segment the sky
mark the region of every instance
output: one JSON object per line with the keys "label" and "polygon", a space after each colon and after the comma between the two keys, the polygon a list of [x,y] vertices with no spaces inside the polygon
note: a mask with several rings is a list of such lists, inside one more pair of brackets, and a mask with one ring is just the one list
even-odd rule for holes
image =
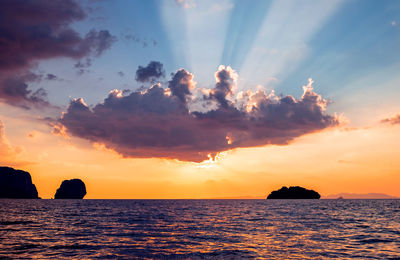
{"label": "sky", "polygon": [[317,0],[252,0],[150,0],[142,1],[4,0],[0,9],[0,164],[29,171],[41,198],[52,198],[63,179],[81,178],[86,184],[88,198],[125,199],[182,199],[243,197],[262,198],[282,186],[301,186],[315,190],[324,196],[340,193],[383,193],[400,197],[400,53],[400,2],[395,0]]}

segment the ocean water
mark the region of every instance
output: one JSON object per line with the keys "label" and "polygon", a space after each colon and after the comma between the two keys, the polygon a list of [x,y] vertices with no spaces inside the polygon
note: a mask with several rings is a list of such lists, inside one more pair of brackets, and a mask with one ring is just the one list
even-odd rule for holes
{"label": "ocean water", "polygon": [[239,259],[243,258],[276,259],[400,259],[400,200],[0,200],[0,258],[77,259],[111,258],[116,259],[146,259],[163,258],[186,259]]}

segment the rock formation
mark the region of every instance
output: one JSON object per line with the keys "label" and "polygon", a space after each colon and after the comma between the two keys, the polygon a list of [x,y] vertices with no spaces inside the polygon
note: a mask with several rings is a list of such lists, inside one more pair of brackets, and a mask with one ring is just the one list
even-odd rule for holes
{"label": "rock formation", "polygon": [[8,167],[0,167],[0,198],[4,198],[27,199],[38,199],[38,193],[36,187],[32,182],[31,176],[27,171],[18,170]]}
{"label": "rock formation", "polygon": [[83,181],[79,179],[72,179],[70,180],[64,180],[61,185],[57,190],[54,198],[57,199],[83,199],[83,198],[86,194],[86,189],[85,185]]}
{"label": "rock formation", "polygon": [[313,190],[309,190],[302,187],[297,186],[293,186],[288,188],[284,186],[280,189],[275,191],[273,191],[268,195],[267,199],[319,199],[321,195],[317,192]]}

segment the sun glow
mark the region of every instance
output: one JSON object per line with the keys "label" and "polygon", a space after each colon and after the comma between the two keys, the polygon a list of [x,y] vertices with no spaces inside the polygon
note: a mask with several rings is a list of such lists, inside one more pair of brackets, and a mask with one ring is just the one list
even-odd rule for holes
{"label": "sun glow", "polygon": [[217,152],[214,157],[211,153],[207,155],[208,159],[199,163],[196,163],[196,167],[199,168],[211,168],[217,166],[219,162],[225,158],[227,156],[228,152]]}
{"label": "sun glow", "polygon": [[[265,195],[266,190],[285,184],[314,186],[323,194],[342,192],[386,192],[400,197],[399,159],[399,70],[398,19],[391,16],[399,10],[397,4],[377,2],[358,6],[358,2],[339,0],[316,1],[274,0],[268,1],[200,0],[167,1],[90,1],[91,11],[88,15],[79,1],[69,1],[63,4],[79,11],[53,15],[49,12],[38,20],[34,12],[58,5],[37,1],[25,6],[44,6],[19,15],[20,7],[11,12],[12,2],[1,13],[11,13],[1,31],[8,43],[0,57],[0,158],[2,164],[30,171],[42,198],[50,198],[62,178],[80,177],[88,184],[88,198],[197,198],[218,196]],[[180,79],[173,84],[172,80],[179,70],[186,71]],[[143,74],[139,78],[132,74],[140,67]],[[63,7],[52,10],[57,14]],[[350,14],[357,12],[357,20]]]}

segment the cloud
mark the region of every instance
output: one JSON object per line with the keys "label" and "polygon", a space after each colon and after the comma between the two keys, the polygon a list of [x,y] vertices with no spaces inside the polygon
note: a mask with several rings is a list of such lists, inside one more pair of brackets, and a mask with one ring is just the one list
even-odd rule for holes
{"label": "cloud", "polygon": [[2,94],[1,99],[9,104],[19,106],[26,106],[31,101],[36,105],[35,100],[22,93],[29,94],[27,81],[20,84],[13,84],[20,95],[3,95],[10,92],[10,80],[15,82],[15,78],[21,79],[20,74],[26,74],[29,69],[41,60],[60,57],[66,57],[76,59],[80,59],[89,56],[96,56],[100,55],[111,46],[115,39],[108,31],[104,30],[97,31],[93,29],[83,37],[76,31],[69,26],[71,23],[84,19],[86,15],[82,8],[74,1],[70,0],[55,0],[51,1],[41,0],[4,0],[1,5],[8,7],[0,9],[0,90]]}
{"label": "cloud", "polygon": [[190,91],[195,88],[195,83],[193,80],[193,75],[184,69],[179,69],[176,73],[172,75],[172,79],[168,82],[168,86],[171,91],[172,95],[176,96],[182,103],[186,103],[186,96],[188,96],[192,93]]}
{"label": "cloud", "polygon": [[23,160],[24,154],[25,156],[25,151],[24,147],[20,146],[13,146],[6,137],[5,130],[5,126],[1,120],[0,121],[0,165],[3,165],[17,167],[25,167],[30,164],[35,163],[31,161],[27,161]]}
{"label": "cloud", "polygon": [[26,82],[31,82],[35,80],[25,76],[21,76],[9,77],[0,82],[0,100],[8,104],[26,109],[29,109],[31,106],[40,107],[49,105],[47,98],[47,92],[42,88],[40,88],[35,91],[29,90]]}
{"label": "cloud", "polygon": [[77,74],[80,75],[84,75],[82,74],[87,73],[91,71],[88,69],[92,64],[92,59],[90,58],[86,58],[85,60],[81,60],[78,62],[74,64],[74,66],[77,70]]}
{"label": "cloud", "polygon": [[381,123],[388,123],[393,125],[396,124],[400,124],[400,114],[398,114],[390,118],[388,118],[381,120]]}
{"label": "cloud", "polygon": [[46,79],[49,80],[57,80],[58,78],[56,75],[49,73],[46,75]]}
{"label": "cloud", "polygon": [[228,99],[227,101],[227,97],[233,94],[233,90],[236,84],[238,76],[236,72],[230,67],[225,68],[224,66],[220,66],[218,70],[215,74],[216,84],[215,88],[210,92],[210,98],[215,99],[223,108],[227,108],[230,105]]}
{"label": "cloud", "polygon": [[[237,75],[233,69],[221,66],[216,74],[216,86],[211,90],[196,89],[192,74],[183,69],[177,71],[168,83],[168,88],[164,89],[161,84],[157,84],[145,90],[128,93],[118,90],[111,91],[105,100],[91,108],[80,98],[72,100],[67,110],[59,120],[60,124],[64,126],[67,134],[86,139],[94,143],[104,144],[107,148],[112,149],[126,157],[155,157],[175,159],[186,161],[200,162],[214,156],[219,152],[241,147],[249,147],[273,144],[287,144],[295,138],[303,135],[339,125],[341,121],[334,115],[329,115],[325,112],[327,101],[315,92],[312,87],[312,80],[303,88],[304,92],[301,98],[297,99],[291,96],[276,96],[273,92],[268,94],[262,90],[241,92],[234,96],[234,91]],[[203,104],[204,111],[191,109],[199,102]],[[196,97],[194,93],[203,93]]]}
{"label": "cloud", "polygon": [[106,50],[110,48],[112,44],[116,41],[116,37],[112,36],[109,32],[110,31],[104,30],[97,31],[95,30],[91,30],[86,36],[84,40],[84,42],[87,46],[85,47],[92,52],[95,56],[99,56]]}
{"label": "cloud", "polygon": [[2,121],[0,119],[0,162],[4,163],[3,159],[4,160],[8,160],[12,159],[22,151],[21,148],[13,148],[10,144],[5,135],[5,127]]}
{"label": "cloud", "polygon": [[145,67],[139,66],[136,72],[136,80],[140,82],[153,82],[157,79],[165,76],[165,72],[163,68],[163,64],[157,61],[152,61]]}
{"label": "cloud", "polygon": [[128,42],[132,42],[137,44],[141,44],[142,47],[145,48],[149,46],[155,46],[158,44],[156,40],[154,39],[152,39],[142,38],[134,34],[127,32],[129,33],[123,33],[120,38],[121,39]]}
{"label": "cloud", "polygon": [[5,128],[3,123],[0,119],[0,155],[3,157],[8,156],[12,153],[13,153],[12,149],[8,141],[5,136]]}

